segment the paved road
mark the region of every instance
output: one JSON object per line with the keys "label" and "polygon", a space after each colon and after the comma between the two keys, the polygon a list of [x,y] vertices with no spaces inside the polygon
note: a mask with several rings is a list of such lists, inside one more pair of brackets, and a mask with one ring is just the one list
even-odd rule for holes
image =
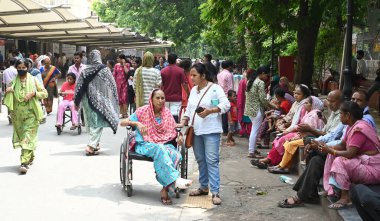
{"label": "paved road", "polygon": [[[207,214],[203,209],[187,208],[181,206],[185,196],[178,200],[175,199],[173,206],[163,206],[159,200],[161,187],[155,179],[153,163],[134,161],[134,194],[130,199],[122,192],[119,177],[119,147],[125,132],[125,128],[120,128],[115,136],[110,129],[105,130],[101,142],[101,155],[87,158],[84,154],[84,149],[88,137],[85,131],[81,135],[77,135],[76,131],[69,131],[67,126],[59,137],[55,129],[55,113],[50,115],[46,124],[41,125],[39,132],[39,142],[36,154],[35,164],[31,168],[27,175],[18,175],[20,150],[12,149],[11,139],[13,127],[9,126],[4,111],[0,115],[0,221],[25,220],[31,221],[58,220],[115,220],[207,220]],[[194,162],[193,157],[189,161]]]}

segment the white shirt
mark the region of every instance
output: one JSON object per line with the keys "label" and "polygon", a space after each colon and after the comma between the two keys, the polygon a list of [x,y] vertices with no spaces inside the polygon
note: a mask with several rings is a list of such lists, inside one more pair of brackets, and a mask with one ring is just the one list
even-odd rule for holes
{"label": "white shirt", "polygon": [[6,86],[7,85],[17,76],[17,70],[14,66],[10,66],[10,67],[5,70],[4,69],[3,76],[3,82]]}
{"label": "white shirt", "polygon": [[[221,115],[229,111],[230,107],[230,103],[221,86],[217,85],[218,84],[213,84],[202,99],[201,103],[200,103],[199,107],[207,108],[209,109],[214,107],[211,102],[213,96],[214,90],[219,103],[217,106],[222,111],[219,113],[213,113],[202,119],[198,114],[195,114],[194,125],[193,124],[195,135],[209,134],[216,133],[223,133],[222,124],[222,119]],[[191,124],[193,116],[198,104],[200,99],[203,95],[211,83],[207,83],[209,84],[198,93],[198,86],[193,87],[190,93],[188,101],[188,105],[185,112],[184,116],[189,117],[189,125]]]}

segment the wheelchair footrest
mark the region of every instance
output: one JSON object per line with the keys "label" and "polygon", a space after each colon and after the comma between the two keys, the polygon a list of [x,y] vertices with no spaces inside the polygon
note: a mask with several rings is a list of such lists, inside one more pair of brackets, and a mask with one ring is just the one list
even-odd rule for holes
{"label": "wheelchair footrest", "polygon": [[129,151],[128,155],[131,160],[137,160],[146,161],[153,162],[153,159],[144,155],[138,154],[139,153]]}

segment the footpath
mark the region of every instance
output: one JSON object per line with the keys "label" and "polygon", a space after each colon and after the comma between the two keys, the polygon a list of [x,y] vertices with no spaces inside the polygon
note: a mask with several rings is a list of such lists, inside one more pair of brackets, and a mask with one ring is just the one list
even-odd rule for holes
{"label": "footpath", "polygon": [[[292,185],[282,182],[279,175],[269,173],[265,170],[258,169],[250,164],[250,158],[247,158],[248,146],[248,138],[243,138],[235,137],[236,142],[236,146],[230,147],[223,145],[220,152],[221,186],[221,195],[223,202],[221,206],[215,207],[208,211],[210,220],[251,220],[249,221],[260,220],[274,221],[283,220],[297,220],[320,221],[329,220],[320,205],[312,205],[308,204],[304,207],[289,209],[281,208],[277,206],[278,201],[282,200],[288,196],[292,196],[296,193],[292,189]],[[294,183],[299,177],[295,174],[291,174],[287,177],[291,177]],[[270,150],[264,150],[260,150],[264,155]],[[226,137],[223,137],[223,142],[225,141]]]}

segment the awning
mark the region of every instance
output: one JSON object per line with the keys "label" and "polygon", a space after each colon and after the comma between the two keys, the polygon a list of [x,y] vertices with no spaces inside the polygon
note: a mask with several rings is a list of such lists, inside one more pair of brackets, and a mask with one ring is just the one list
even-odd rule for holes
{"label": "awning", "polygon": [[170,47],[173,43],[169,41],[163,41],[156,39],[143,36],[137,33],[131,32],[127,28],[121,29],[113,25],[99,22],[97,17],[89,15],[84,18],[77,17],[70,9],[70,7],[63,5],[51,7],[44,6],[31,0],[0,0],[0,37],[9,38],[30,40],[39,41],[45,41],[82,46],[127,48],[140,47]]}

